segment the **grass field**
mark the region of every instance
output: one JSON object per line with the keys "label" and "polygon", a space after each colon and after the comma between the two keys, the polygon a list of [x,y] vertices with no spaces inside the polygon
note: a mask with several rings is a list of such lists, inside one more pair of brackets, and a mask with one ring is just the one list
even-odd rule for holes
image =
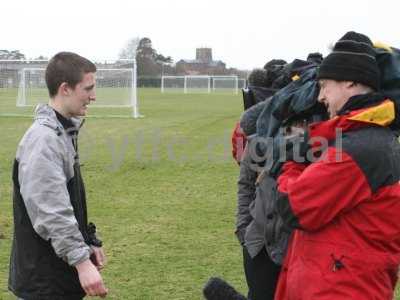
{"label": "grass field", "polygon": [[[102,275],[110,291],[109,299],[122,299],[191,300],[202,299],[201,290],[204,283],[210,276],[217,275],[222,276],[244,293],[245,289],[240,247],[234,235],[236,177],[239,169],[230,157],[230,132],[242,109],[241,95],[185,94],[160,94],[159,90],[144,89],[139,91],[140,109],[145,118],[135,120],[127,118],[88,118],[80,137],[80,148],[83,165],[82,169],[88,193],[89,218],[97,224],[108,255],[108,264]],[[2,141],[0,152],[0,300],[15,299],[7,291],[8,265],[12,231],[11,196],[11,168],[18,141],[31,123],[31,118],[1,117],[0,122]],[[31,108],[15,109],[15,91],[0,91],[0,113],[31,114]],[[105,114],[105,110],[92,108],[89,114],[97,116]],[[108,113],[129,116],[129,110],[113,110]]]}
{"label": "grass field", "polygon": [[[240,248],[234,236],[235,196],[235,184],[238,168],[230,157],[230,132],[241,111],[242,105],[240,96],[204,94],[191,95],[177,94],[160,94],[159,90],[139,90],[140,109],[145,118],[135,120],[127,118],[88,118],[81,133],[80,148],[83,165],[82,170],[87,188],[90,219],[97,224],[104,242],[109,261],[103,274],[110,291],[110,299],[201,299],[202,284],[212,275],[221,275],[244,292],[244,278],[242,273]],[[11,167],[18,141],[31,123],[31,118],[1,117],[0,122],[2,144],[0,151],[0,299],[14,299],[7,291],[8,264],[12,230],[11,199]],[[1,96],[0,113],[31,113],[32,108],[15,109],[15,94],[2,92]],[[104,109],[89,109],[92,115],[105,114]],[[119,110],[115,113],[129,115],[129,110]]]}

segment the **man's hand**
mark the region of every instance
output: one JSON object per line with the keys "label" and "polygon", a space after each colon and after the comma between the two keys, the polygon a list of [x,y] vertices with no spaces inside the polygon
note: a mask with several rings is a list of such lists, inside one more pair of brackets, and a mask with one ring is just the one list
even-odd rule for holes
{"label": "man's hand", "polygon": [[99,271],[103,269],[106,263],[106,256],[104,252],[102,247],[99,247],[91,246],[91,248],[93,251],[92,255],[91,256],[91,260],[96,267]]}
{"label": "man's hand", "polygon": [[99,296],[105,298],[108,292],[108,291],[104,284],[101,276],[99,272],[89,259],[75,266],[78,272],[79,280],[82,287],[88,296]]}

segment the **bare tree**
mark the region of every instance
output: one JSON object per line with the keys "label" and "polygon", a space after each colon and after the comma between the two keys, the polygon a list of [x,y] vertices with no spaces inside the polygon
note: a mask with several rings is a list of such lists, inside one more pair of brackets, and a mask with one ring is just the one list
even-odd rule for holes
{"label": "bare tree", "polygon": [[134,38],[132,38],[126,43],[125,47],[121,50],[119,54],[119,58],[124,59],[135,59],[137,50],[140,40],[139,36]]}

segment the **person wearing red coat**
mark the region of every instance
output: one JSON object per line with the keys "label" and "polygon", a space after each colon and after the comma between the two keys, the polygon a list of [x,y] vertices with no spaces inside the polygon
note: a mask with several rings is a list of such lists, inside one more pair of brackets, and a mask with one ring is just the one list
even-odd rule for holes
{"label": "person wearing red coat", "polygon": [[[330,120],[308,126],[308,136],[311,147],[307,154],[308,163],[291,161],[285,163],[279,176],[277,192],[278,210],[288,227],[295,228],[280,275],[275,299],[280,300],[392,299],[397,280],[397,272],[400,262],[400,145],[395,133],[389,126],[394,122],[396,114],[394,102],[379,93],[379,72],[372,43],[366,35],[348,31],[335,45],[332,53],[327,56],[322,63],[318,75],[320,90],[318,100],[326,106],[330,115]],[[312,159],[315,151],[321,150],[324,143],[326,147],[317,161]]]}

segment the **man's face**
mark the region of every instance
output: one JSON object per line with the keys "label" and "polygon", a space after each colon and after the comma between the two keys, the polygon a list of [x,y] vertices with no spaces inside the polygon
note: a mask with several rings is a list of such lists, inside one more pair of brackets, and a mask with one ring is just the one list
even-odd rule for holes
{"label": "man's face", "polygon": [[95,73],[85,73],[81,81],[73,88],[69,88],[69,94],[65,102],[65,111],[70,117],[85,116],[87,111],[87,105],[89,105],[91,101],[95,101],[96,96],[95,91]]}
{"label": "man's face", "polygon": [[350,93],[349,88],[352,83],[345,81],[337,81],[329,79],[324,79],[319,81],[320,90],[318,98],[318,101],[325,105],[330,116],[331,119],[336,116],[338,111],[339,111],[350,97]]}

